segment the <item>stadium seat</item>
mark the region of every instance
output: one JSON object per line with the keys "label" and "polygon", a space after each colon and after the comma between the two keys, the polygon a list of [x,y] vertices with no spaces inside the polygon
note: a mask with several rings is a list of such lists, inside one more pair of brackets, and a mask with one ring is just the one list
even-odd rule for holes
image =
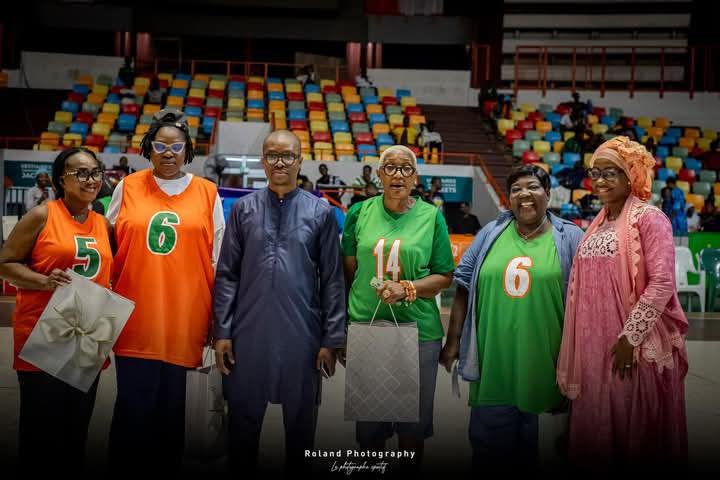
{"label": "stadium seat", "polygon": [[96,119],[96,123],[99,123],[106,124],[110,127],[114,125],[116,120],[117,120],[117,114],[102,112],[103,113],[99,113]]}
{"label": "stadium seat", "polygon": [[581,160],[580,154],[578,153],[567,152],[562,154],[562,156],[563,164],[571,166],[574,166],[577,162]]}
{"label": "stadium seat", "polygon": [[531,143],[535,141],[538,141],[542,139],[542,135],[538,132],[534,130],[528,130],[524,132],[524,139]]}
{"label": "stadium seat", "polygon": [[512,145],[513,156],[518,157],[522,156],[523,152],[524,152],[530,149],[530,145],[528,141],[524,140],[515,140]]}
{"label": "stadium seat", "polygon": [[663,117],[659,117],[655,119],[654,125],[661,128],[666,129],[670,127],[670,121],[667,119]]}
{"label": "stadium seat", "polygon": [[536,163],[540,161],[540,159],[537,153],[531,150],[527,150],[522,153],[522,163],[525,164]]}
{"label": "stadium seat", "polygon": [[693,183],[692,191],[696,194],[704,197],[708,196],[711,192],[713,188],[712,187],[712,183],[701,181],[697,181]]}
{"label": "stadium seat", "polygon": [[550,152],[550,145],[547,141],[537,140],[532,143],[532,147],[533,151],[537,153],[540,157],[546,153]]}
{"label": "stadium seat", "polygon": [[62,139],[62,144],[67,147],[78,147],[82,145],[83,139],[81,135],[77,134],[70,133],[66,133]]}
{"label": "stadium seat", "polygon": [[350,127],[354,134],[355,133],[369,133],[370,131],[370,126],[366,123],[353,123]]}
{"label": "stadium seat", "polygon": [[354,134],[356,144],[373,144],[375,143],[374,138],[372,134],[368,132],[358,132]]}
{"label": "stadium seat", "polygon": [[546,152],[542,157],[544,163],[551,165],[557,164],[560,163],[560,157],[558,153],[552,152]]}
{"label": "stadium seat", "polygon": [[695,145],[696,139],[693,137],[680,137],[678,143],[679,147],[682,147],[689,151],[693,149]]}
{"label": "stadium seat", "polygon": [[389,134],[390,132],[390,126],[387,124],[378,123],[373,125],[372,126],[372,132],[375,137],[382,134]]}
{"label": "stadium seat", "polygon": [[110,124],[104,123],[94,123],[92,126],[91,131],[93,135],[97,135],[102,136],[106,138],[109,136],[111,128]]}
{"label": "stadium seat", "polygon": [[672,150],[672,154],[675,158],[676,157],[684,158],[688,156],[688,149],[683,147],[674,147]]}

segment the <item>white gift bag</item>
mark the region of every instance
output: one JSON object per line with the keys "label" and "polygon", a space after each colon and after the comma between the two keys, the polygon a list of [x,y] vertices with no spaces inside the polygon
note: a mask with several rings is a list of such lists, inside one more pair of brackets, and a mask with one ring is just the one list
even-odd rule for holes
{"label": "white gift bag", "polygon": [[84,392],[89,390],[110,353],[135,306],[134,302],[116,294],[69,269],[65,271],[72,277],[72,283],[56,289],[19,355],[20,358],[53,376]]}
{"label": "white gift bag", "polygon": [[222,375],[219,369],[214,363],[214,351],[207,347],[203,357],[203,367],[195,369],[188,370],[186,380],[185,427],[185,453],[190,457],[205,461],[223,457],[226,453],[227,431],[227,418],[222,387]]}

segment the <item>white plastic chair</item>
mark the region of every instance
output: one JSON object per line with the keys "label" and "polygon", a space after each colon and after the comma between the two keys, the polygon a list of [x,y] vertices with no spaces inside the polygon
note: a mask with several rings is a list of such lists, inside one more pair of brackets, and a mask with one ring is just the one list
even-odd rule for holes
{"label": "white plastic chair", "polygon": [[[706,282],[706,274],[702,266],[698,254],[697,259],[700,271],[697,270],[693,262],[693,256],[689,248],[682,246],[675,246],[675,268],[676,286],[678,294],[685,293],[696,294],[699,298],[701,312],[705,312]],[[699,284],[691,285],[688,284],[688,273],[699,274],[700,278]],[[692,300],[688,299],[688,311],[691,311]]]}

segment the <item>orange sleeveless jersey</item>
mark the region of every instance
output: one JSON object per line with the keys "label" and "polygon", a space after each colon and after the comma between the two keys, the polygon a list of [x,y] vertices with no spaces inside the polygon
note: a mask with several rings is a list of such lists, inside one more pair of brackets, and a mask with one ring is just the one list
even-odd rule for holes
{"label": "orange sleeveless jersey", "polygon": [[117,355],[156,360],[187,367],[199,366],[210,325],[212,292],[214,281],[212,258],[214,229],[213,220],[213,209],[217,194],[217,186],[194,175],[186,190],[179,195],[169,196],[162,191],[153,177],[151,168],[124,177],[121,207],[115,223],[117,246],[112,275],[114,291],[136,302],[135,308],[116,344],[114,350]]}
{"label": "orange sleeveless jersey", "polygon": [[[108,235],[106,220],[103,216],[91,211],[84,223],[76,222],[61,199],[47,202],[48,215],[46,224],[39,234],[32,250],[29,266],[32,270],[47,275],[55,268],[64,270],[71,268],[77,273],[87,277],[105,288],[109,288],[112,265],[112,253]],[[19,289],[16,298],[16,306],[13,316],[14,356],[13,369],[24,371],[40,371],[35,367],[17,357],[54,292],[23,289]]]}

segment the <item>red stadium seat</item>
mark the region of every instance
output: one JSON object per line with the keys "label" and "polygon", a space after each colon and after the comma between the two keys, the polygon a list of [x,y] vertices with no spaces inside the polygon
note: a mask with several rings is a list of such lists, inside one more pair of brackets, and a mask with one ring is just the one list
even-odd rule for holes
{"label": "red stadium seat", "polygon": [[332,142],[332,137],[330,133],[331,132],[316,132],[312,135],[314,143],[315,142]]}
{"label": "red stadium seat", "polygon": [[117,95],[120,95],[120,91],[126,87],[123,85],[116,85],[110,89],[110,93],[113,93]]}
{"label": "red stadium seat", "polygon": [[140,148],[136,147],[128,147],[126,151],[126,153],[131,154],[140,154],[141,152]]}
{"label": "red stadium seat", "polygon": [[635,119],[631,117],[627,117],[624,121],[624,126],[627,128],[632,128],[635,124]]}
{"label": "red stadium seat", "polygon": [[85,96],[81,94],[73,92],[70,92],[68,95],[67,100],[71,102],[78,103],[76,104],[81,105],[85,100]]}
{"label": "red stadium seat", "polygon": [[365,113],[359,112],[352,112],[348,114],[349,121],[352,123],[363,123],[367,121],[367,119]]}
{"label": "red stadium seat", "polygon": [[307,107],[309,112],[310,111],[325,111],[325,106],[323,102],[309,102]]}
{"label": "red stadium seat", "polygon": [[567,113],[571,113],[571,108],[565,104],[561,104],[556,107],[555,112],[561,115],[563,115]]}
{"label": "red stadium seat", "polygon": [[245,76],[243,75],[233,75],[229,77],[228,81],[245,82]]}
{"label": "red stadium seat", "polygon": [[391,105],[398,105],[398,101],[396,97],[392,96],[385,96],[387,97],[383,97],[381,102],[384,106]]}
{"label": "red stadium seat", "polygon": [[121,106],[122,113],[127,114],[138,115],[139,111],[139,106],[136,104],[125,104]]}
{"label": "red stadium seat", "polygon": [[592,185],[592,181],[589,177],[585,177],[582,182],[582,188],[586,190],[591,191],[593,190]]}
{"label": "red stadium seat", "polygon": [[262,83],[251,82],[247,84],[247,90],[255,90],[264,91],[264,88]]}
{"label": "red stadium seat", "polygon": [[606,116],[606,109],[603,107],[594,107],[593,110],[593,115],[595,115],[599,118]]}
{"label": "red stadium seat", "polygon": [[514,141],[517,140],[522,140],[523,136],[522,132],[518,130],[508,130],[507,132],[506,130],[505,141],[506,145],[511,146],[512,146]]}
{"label": "red stadium seat", "polygon": [[207,95],[209,97],[215,98],[224,99],[226,93],[222,90],[208,90]]}
{"label": "red stadium seat", "polygon": [[490,116],[495,108],[497,104],[497,100],[485,100],[483,103],[483,112],[486,116]]}
{"label": "red stadium seat", "polygon": [[204,110],[204,116],[207,117],[219,118],[221,114],[221,109],[218,107],[206,107]]}
{"label": "red stadium seat", "polygon": [[418,115],[422,115],[422,111],[420,107],[414,106],[407,106],[409,107],[405,107],[405,113],[407,116]]}
{"label": "red stadium seat", "polygon": [[421,152],[422,153],[419,147],[413,146],[412,145],[407,147],[417,156],[421,156]]}
{"label": "red stadium seat", "polygon": [[375,144],[374,139],[372,133],[359,132],[355,134],[355,142],[358,144],[368,144],[373,145]]}
{"label": "red stadium seat", "polygon": [[533,150],[529,150],[524,152],[523,151],[522,160],[523,164],[537,163],[540,159],[536,152],[532,151]]}
{"label": "red stadium seat", "polygon": [[534,122],[533,122],[529,120],[522,120],[524,121],[519,121],[516,126],[517,130],[524,133],[525,131],[529,130],[533,130],[535,126]]}
{"label": "red stadium seat", "polygon": [[86,123],[90,127],[94,122],[93,112],[78,112],[75,119],[76,122]]}
{"label": "red stadium seat", "polygon": [[340,89],[343,87],[347,86],[351,87],[355,87],[356,86],[354,82],[349,80],[343,80],[338,82],[337,81],[337,85]]}
{"label": "red stadium seat", "polygon": [[689,169],[683,168],[678,172],[677,180],[685,181],[692,184],[696,181],[696,176],[695,171]]}
{"label": "red stadium seat", "polygon": [[202,107],[204,104],[204,100],[203,98],[195,97],[188,97],[186,101],[186,105],[189,106],[195,106]]}
{"label": "red stadium seat", "polygon": [[534,111],[527,114],[526,120],[531,121],[534,123],[545,120],[544,119],[544,115],[542,112],[538,111]]}
{"label": "red stadium seat", "polygon": [[338,87],[334,85],[327,85],[322,88],[322,92],[325,94],[332,93],[340,93],[340,91]]}
{"label": "red stadium seat", "polygon": [[290,101],[303,101],[305,100],[304,95],[302,92],[288,92],[287,95],[287,100]]}
{"label": "red stadium seat", "polygon": [[158,81],[158,85],[160,89],[169,89],[170,82],[166,79],[159,79]]}
{"label": "red stadium seat", "polygon": [[307,122],[304,120],[290,120],[289,122],[289,126],[290,130],[308,130]]}
{"label": "red stadium seat", "polygon": [[104,148],[106,141],[104,137],[100,135],[88,134],[85,139],[84,145],[93,146],[100,148]]}

